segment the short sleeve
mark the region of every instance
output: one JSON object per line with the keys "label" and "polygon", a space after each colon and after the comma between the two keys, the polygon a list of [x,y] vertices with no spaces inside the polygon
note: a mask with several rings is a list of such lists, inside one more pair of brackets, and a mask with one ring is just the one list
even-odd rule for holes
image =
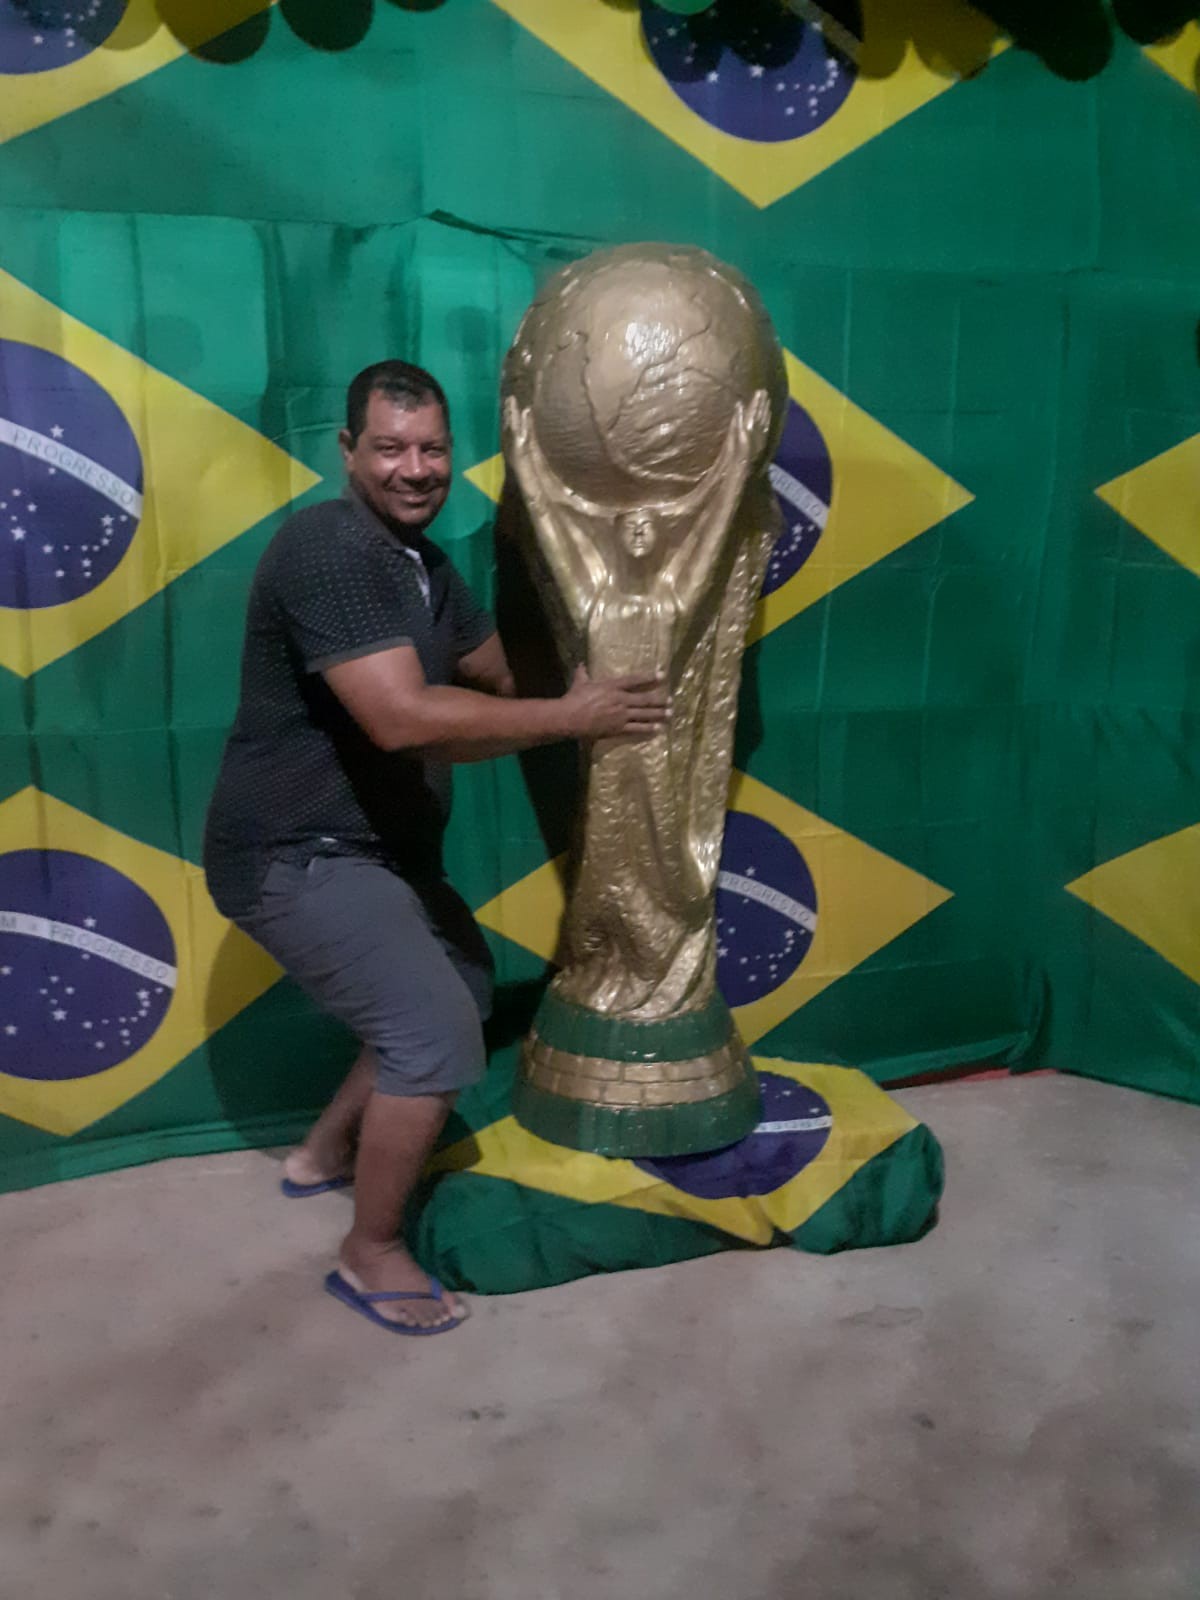
{"label": "short sleeve", "polygon": [[371,542],[348,539],[336,529],[309,531],[280,551],[271,576],[271,589],[286,628],[308,672],[317,673],[344,662],[415,641],[424,605],[418,578],[408,563],[392,563]]}
{"label": "short sleeve", "polygon": [[447,606],[450,612],[452,645],[458,658],[469,654],[481,645],[496,632],[496,622],[490,611],[481,604],[456,570],[450,566],[447,592]]}

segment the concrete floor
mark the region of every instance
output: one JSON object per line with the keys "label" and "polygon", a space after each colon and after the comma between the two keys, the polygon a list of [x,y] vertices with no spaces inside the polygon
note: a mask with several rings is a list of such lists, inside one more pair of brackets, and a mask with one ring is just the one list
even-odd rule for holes
{"label": "concrete floor", "polygon": [[4,1600],[735,1600],[1195,1600],[1200,1593],[1200,1110],[1073,1079],[1043,1078],[917,1089],[900,1097],[944,1139],[950,1176],[942,1223],[920,1245],[820,1259],[784,1251],[733,1255],[475,1304],[472,1322],[446,1339],[404,1342],[371,1329],[319,1291],[319,1278],[347,1211],[344,1195],[291,1204],[275,1198],[273,1158],[252,1154],[174,1162],[0,1199],[3,1259],[0,1597]]}

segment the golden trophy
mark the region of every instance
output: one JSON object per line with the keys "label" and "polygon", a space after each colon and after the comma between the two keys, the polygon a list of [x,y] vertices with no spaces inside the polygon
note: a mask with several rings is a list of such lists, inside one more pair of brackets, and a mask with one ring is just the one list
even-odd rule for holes
{"label": "golden trophy", "polygon": [[742,1138],[759,1120],[759,1095],[752,1065],[716,983],[715,899],[744,645],[781,516],[766,472],[783,423],[788,390],[780,344],[757,294],[742,276],[701,249],[648,244],[601,251],[556,273],[529,307],[506,357],[502,380],[504,455],[527,512],[521,538],[568,671],[582,663],[593,677],[659,672],[669,681],[673,717],[664,732],[644,741],[598,740],[586,754],[585,801],[560,941],[559,964],[525,1043],[513,1109],[523,1127],[561,1145],[622,1157],[677,1155],[717,1148]]}

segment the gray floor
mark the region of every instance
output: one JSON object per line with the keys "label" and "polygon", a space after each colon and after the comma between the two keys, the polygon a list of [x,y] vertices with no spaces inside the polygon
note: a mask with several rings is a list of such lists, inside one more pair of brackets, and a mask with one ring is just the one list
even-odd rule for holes
{"label": "gray floor", "polygon": [[738,1254],[475,1305],[473,1321],[446,1339],[405,1342],[375,1331],[319,1292],[319,1278],[347,1210],[344,1196],[291,1204],[275,1199],[273,1159],[253,1154],[170,1163],[0,1199],[3,1259],[0,1595],[6,1600],[777,1600],[1195,1600],[1200,1594],[1200,1110],[1072,1079],[1036,1078],[916,1090],[900,1097],[944,1139],[950,1177],[942,1224],[920,1245],[819,1260],[784,1251]]}

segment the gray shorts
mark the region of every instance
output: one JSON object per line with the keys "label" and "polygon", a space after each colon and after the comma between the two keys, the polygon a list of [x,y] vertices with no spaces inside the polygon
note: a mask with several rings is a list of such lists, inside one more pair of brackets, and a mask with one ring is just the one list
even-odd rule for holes
{"label": "gray shorts", "polygon": [[464,902],[445,880],[417,888],[378,863],[353,857],[316,856],[305,865],[276,859],[267,870],[256,907],[236,921],[317,1004],[374,1049],[381,1063],[376,1088],[389,1095],[412,1096],[451,1093],[479,1080],[486,1066],[482,1022],[491,1013],[492,961],[484,937]]}

